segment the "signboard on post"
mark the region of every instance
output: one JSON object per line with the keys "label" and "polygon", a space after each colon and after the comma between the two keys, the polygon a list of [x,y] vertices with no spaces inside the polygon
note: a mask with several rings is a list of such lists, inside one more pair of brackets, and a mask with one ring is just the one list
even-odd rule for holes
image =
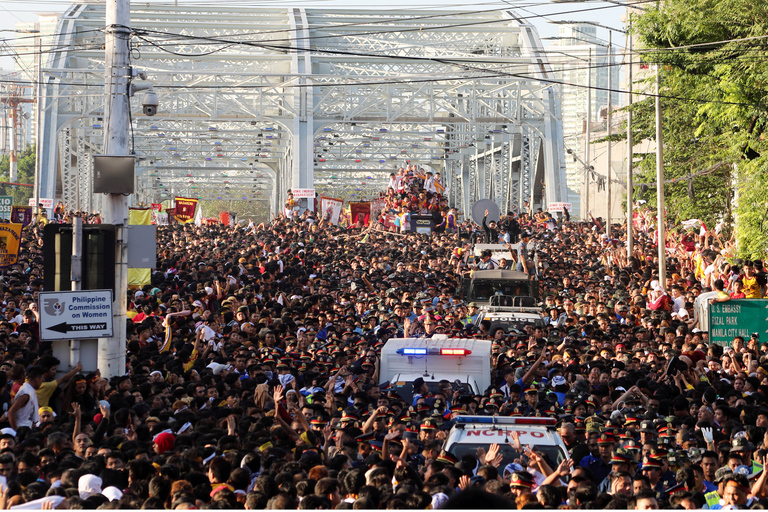
{"label": "signboard on post", "polygon": [[65,339],[106,338],[113,336],[113,319],[112,315],[113,295],[111,290],[83,290],[79,291],[62,291],[40,292],[38,308],[40,315],[40,340],[49,341]]}
{"label": "signboard on post", "polygon": [[315,189],[291,189],[292,194],[294,199],[309,198],[315,198]]}
{"label": "signboard on post", "polygon": [[742,336],[746,342],[751,337],[752,333],[757,333],[763,343],[768,337],[768,300],[762,299],[739,299],[709,305],[709,341],[722,346],[731,346],[735,336]]}
{"label": "signboard on post", "polygon": [[550,213],[563,212],[566,208],[570,213],[572,210],[572,203],[556,202],[551,202],[548,206],[548,210]]}
{"label": "signboard on post", "polygon": [[0,218],[6,219],[10,219],[13,206],[13,196],[0,196]]}

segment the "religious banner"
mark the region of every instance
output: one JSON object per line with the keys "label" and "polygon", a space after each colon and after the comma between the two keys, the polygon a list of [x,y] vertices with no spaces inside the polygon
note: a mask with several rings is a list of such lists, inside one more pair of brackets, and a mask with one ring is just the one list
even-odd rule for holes
{"label": "religious banner", "polygon": [[11,213],[11,223],[15,223],[20,224],[24,227],[31,224],[33,216],[31,206],[13,206]]}
{"label": "religious banner", "polygon": [[335,225],[339,224],[340,217],[343,205],[343,201],[339,199],[330,198],[323,196],[321,198],[321,208],[323,219]]}
{"label": "religious banner", "polygon": [[22,226],[20,223],[2,223],[0,226],[0,267],[4,267],[16,264],[18,261],[18,257],[20,245]]}
{"label": "religious banner", "polygon": [[160,212],[155,212],[153,216],[153,220],[154,224],[163,226],[169,224],[169,215],[168,213]]}
{"label": "religious banner", "polygon": [[360,225],[369,226],[371,207],[371,202],[350,202],[351,224],[354,225]]}
{"label": "religious banner", "polygon": [[155,203],[151,203],[151,206],[152,210],[159,212],[163,211],[162,210],[162,204]]}
{"label": "religious banner", "polygon": [[385,210],[386,206],[386,202],[385,198],[378,198],[371,201],[370,205],[370,220],[376,221],[379,217],[381,213]]}
{"label": "religious banner", "polygon": [[195,220],[195,211],[199,200],[195,198],[190,198],[176,197],[175,200],[176,205],[174,212],[175,219],[182,224],[191,222]]}

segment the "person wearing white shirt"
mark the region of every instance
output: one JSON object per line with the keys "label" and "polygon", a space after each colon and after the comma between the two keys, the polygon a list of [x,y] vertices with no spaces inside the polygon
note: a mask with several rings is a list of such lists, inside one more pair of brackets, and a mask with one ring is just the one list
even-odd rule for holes
{"label": "person wearing white shirt", "polygon": [[671,288],[673,302],[672,307],[674,313],[678,313],[680,310],[685,308],[685,299],[682,295],[682,288],[676,285]]}
{"label": "person wearing white shirt", "polygon": [[432,193],[437,193],[437,189],[435,185],[435,180],[433,175],[432,172],[427,172],[426,175],[426,179],[424,184],[424,188],[427,192]]}
{"label": "person wearing white shirt", "polygon": [[35,391],[40,387],[43,381],[44,373],[43,369],[39,366],[32,366],[27,373],[27,381],[20,387],[8,412],[7,416],[11,427],[18,432],[20,428],[25,427],[30,428],[39,421],[39,406],[37,396]]}
{"label": "person wearing white shirt", "polygon": [[397,181],[398,181],[396,176],[395,173],[391,173],[390,176],[388,186],[387,188],[392,190],[397,191]]}

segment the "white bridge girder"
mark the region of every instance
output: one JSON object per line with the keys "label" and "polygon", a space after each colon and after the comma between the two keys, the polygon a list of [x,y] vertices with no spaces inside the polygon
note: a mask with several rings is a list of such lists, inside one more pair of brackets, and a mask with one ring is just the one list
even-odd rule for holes
{"label": "white bridge girder", "polygon": [[[132,138],[137,159],[137,202],[185,193],[208,197],[227,195],[264,200],[261,187],[249,181],[253,169],[269,170],[269,200],[274,211],[289,188],[314,188],[322,194],[349,199],[372,196],[385,188],[389,173],[410,161],[441,171],[450,201],[466,213],[477,199],[492,198],[505,210],[519,209],[525,200],[535,205],[565,200],[562,130],[558,88],[549,81],[551,76],[534,29],[509,10],[475,13],[409,10],[385,12],[291,8],[255,9],[222,5],[216,7],[133,4],[131,66],[146,72],[161,100],[156,117],[143,116],[140,97],[132,99]],[[97,209],[101,199],[91,195],[92,155],[100,153],[103,121],[103,3],[73,4],[61,19],[56,45],[68,51],[52,53],[45,70],[41,197],[60,197],[74,208]],[[225,175],[232,178],[226,189],[218,179]]]}

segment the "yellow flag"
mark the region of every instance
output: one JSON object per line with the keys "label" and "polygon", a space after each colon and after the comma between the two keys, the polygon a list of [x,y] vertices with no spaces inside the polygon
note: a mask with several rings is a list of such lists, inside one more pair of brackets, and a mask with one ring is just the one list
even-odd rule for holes
{"label": "yellow flag", "polygon": [[152,209],[136,208],[131,208],[129,211],[129,225],[150,225],[152,218]]}
{"label": "yellow flag", "polygon": [[128,268],[128,286],[136,286],[141,287],[147,284],[151,283],[151,268]]}

